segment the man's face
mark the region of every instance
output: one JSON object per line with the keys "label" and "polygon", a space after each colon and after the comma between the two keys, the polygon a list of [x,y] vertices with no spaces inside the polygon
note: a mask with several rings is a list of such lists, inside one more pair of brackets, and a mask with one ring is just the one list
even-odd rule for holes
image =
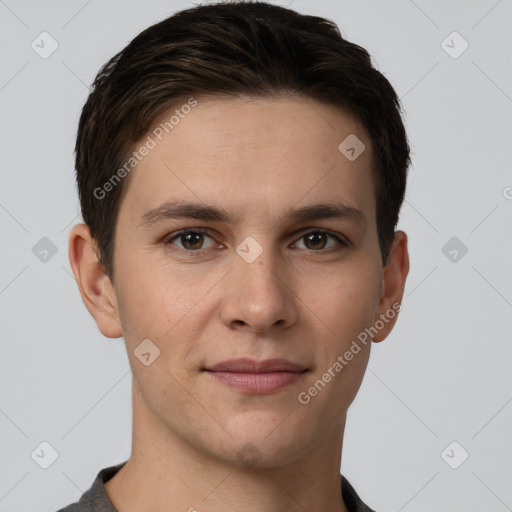
{"label": "man's face", "polygon": [[[360,344],[360,351],[305,404],[305,394],[351,346],[356,337],[380,317],[383,271],[377,236],[375,192],[371,166],[372,149],[370,139],[360,123],[343,111],[308,100],[275,98],[266,100],[242,99],[199,101],[197,106],[138,164],[121,205],[115,240],[114,285],[120,322],[128,351],[137,396],[134,417],[141,416],[166,434],[220,459],[235,461],[251,445],[268,467],[289,461],[336,437],[343,428],[346,410],[357,393],[368,361],[370,343]],[[299,366],[303,373],[250,377],[229,373],[216,376],[207,368],[240,357],[254,360],[285,359]],[[174,207],[190,203],[201,209],[216,208],[228,218],[152,215],[146,213],[167,203]],[[352,162],[338,148],[341,142],[353,133],[367,148]],[[160,351],[160,356],[147,366],[135,355],[142,340],[151,340],[145,359],[154,357],[153,343]],[[317,205],[358,209],[360,214],[328,216]],[[293,216],[300,209],[305,216]]]}

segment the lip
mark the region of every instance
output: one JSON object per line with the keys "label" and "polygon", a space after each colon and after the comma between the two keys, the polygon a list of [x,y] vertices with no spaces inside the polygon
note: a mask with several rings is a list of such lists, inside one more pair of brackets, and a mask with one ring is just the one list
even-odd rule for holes
{"label": "lip", "polygon": [[284,359],[272,359],[260,361],[248,359],[236,359],[219,363],[204,369],[214,379],[228,386],[244,392],[256,394],[264,394],[273,392],[281,389],[299,380],[309,370]]}
{"label": "lip", "polygon": [[221,372],[252,373],[290,372],[303,372],[308,369],[284,359],[270,359],[259,361],[246,358],[240,358],[221,362],[205,368],[206,371]]}

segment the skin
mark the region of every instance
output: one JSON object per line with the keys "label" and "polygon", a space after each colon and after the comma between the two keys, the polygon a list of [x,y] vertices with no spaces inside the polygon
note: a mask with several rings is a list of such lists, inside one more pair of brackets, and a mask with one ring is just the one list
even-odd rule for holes
{"label": "skin", "polygon": [[[305,406],[298,402],[298,394],[309,389],[366,328],[401,301],[409,268],[406,233],[397,230],[388,263],[383,267],[378,243],[371,140],[361,124],[345,111],[310,100],[286,96],[270,98],[204,99],[136,166],[121,206],[116,233],[113,282],[103,273],[96,256],[97,247],[84,223],[72,228],[68,254],[84,302],[105,337],[124,337],[133,376],[133,434],[131,459],[105,487],[118,512],[209,511],[242,510],[246,512],[319,511],[347,511],[340,493],[340,468],[346,413],[360,386],[369,359],[370,342]],[[310,370],[297,381],[273,393],[255,395],[236,390],[212,378],[202,367],[241,356],[255,359],[286,358]],[[179,199],[218,207],[237,217],[233,223],[182,218],[165,220],[153,225],[140,225],[141,215],[167,201]],[[363,212],[366,224],[349,218],[327,218],[291,222],[283,216],[287,209],[340,201]],[[355,134],[366,146],[365,152],[351,162],[337,148],[349,134]],[[144,339],[149,339],[160,349],[160,356],[146,367],[133,352]],[[235,251],[248,236],[256,240],[263,252],[250,264]],[[202,228],[208,234],[188,240],[179,236],[166,246],[163,241],[183,228]],[[251,442],[256,464],[244,463],[237,454]],[[396,321],[398,314],[373,337],[373,343],[385,340]],[[317,230],[327,230],[349,240],[346,247]],[[318,233],[312,240],[304,235]]]}

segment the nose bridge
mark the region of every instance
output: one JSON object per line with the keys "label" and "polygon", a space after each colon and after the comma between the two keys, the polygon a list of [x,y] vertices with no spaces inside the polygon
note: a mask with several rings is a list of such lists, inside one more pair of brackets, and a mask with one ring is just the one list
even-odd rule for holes
{"label": "nose bridge", "polygon": [[275,253],[273,247],[263,241],[263,236],[259,236],[257,241],[255,237],[247,237],[237,246],[234,258],[234,268],[229,274],[230,283],[228,292],[224,302],[223,315],[224,322],[232,327],[236,325],[245,325],[252,330],[259,331],[265,331],[275,324],[290,325],[297,320],[297,311],[291,284],[286,282],[286,273],[282,267],[286,264]]}

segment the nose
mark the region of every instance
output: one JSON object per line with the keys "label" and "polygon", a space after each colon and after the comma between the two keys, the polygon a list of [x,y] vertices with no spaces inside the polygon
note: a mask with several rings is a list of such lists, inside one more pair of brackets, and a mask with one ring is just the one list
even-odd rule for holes
{"label": "nose", "polygon": [[245,330],[252,332],[263,333],[275,328],[285,329],[291,326],[297,322],[299,314],[292,275],[285,267],[285,262],[276,261],[270,250],[264,250],[255,261],[249,263],[237,254],[234,257],[234,267],[226,277],[221,317],[224,324],[232,329]]}

